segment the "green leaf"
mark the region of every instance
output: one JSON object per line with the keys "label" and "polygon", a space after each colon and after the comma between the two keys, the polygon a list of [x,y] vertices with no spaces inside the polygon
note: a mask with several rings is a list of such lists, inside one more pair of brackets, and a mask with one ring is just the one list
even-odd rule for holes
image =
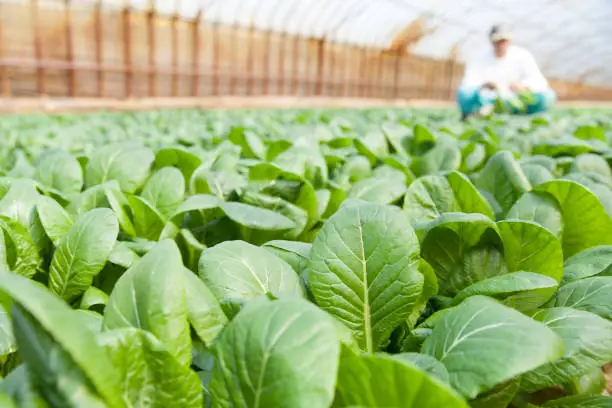
{"label": "green leaf", "polygon": [[563,255],[560,242],[550,231],[534,222],[508,220],[499,222],[497,224],[504,246],[504,257],[510,271],[528,271],[551,277],[559,283],[563,277]]}
{"label": "green leaf", "polygon": [[424,232],[421,241],[421,255],[431,266],[434,270],[438,279],[440,296],[454,296],[462,290],[474,283],[487,278],[505,273],[508,269],[502,255],[503,246],[497,225],[489,218],[481,214],[445,213],[436,220],[430,223]]}
{"label": "green leaf", "polygon": [[156,241],[158,240],[165,225],[164,218],[162,214],[150,203],[142,197],[131,195],[127,197],[127,201],[131,209],[132,217],[132,221],[135,233],[137,237],[146,239],[152,241]]}
{"label": "green leaf", "polygon": [[261,230],[284,230],[292,228],[294,225],[292,221],[286,217],[273,211],[252,206],[248,204],[233,202],[220,203],[220,207],[231,220],[246,227]]}
{"label": "green leaf", "polygon": [[298,276],[288,264],[267,250],[242,241],[227,241],[204,250],[200,259],[198,269],[201,278],[221,304],[228,318],[233,316],[241,305],[248,300],[270,293],[277,295],[292,295],[300,297],[305,295]]}
{"label": "green leaf", "polygon": [[359,356],[343,348],[341,356],[336,395],[333,406],[338,408],[347,407],[390,407],[413,408],[467,408],[468,404],[450,387],[410,362],[396,357],[383,355],[363,355]]}
{"label": "green leaf", "polygon": [[51,291],[70,303],[81,295],[92,283],[93,279],[103,268],[114,246],[119,230],[116,218],[109,209],[95,209],[79,217],[55,250],[49,271],[49,286]]}
{"label": "green leaf", "polygon": [[546,228],[559,238],[562,238],[563,228],[563,217],[560,205],[554,198],[547,194],[535,192],[529,192],[522,196],[511,208],[506,215],[506,219],[516,219],[535,222]]}
{"label": "green leaf", "polygon": [[159,150],[155,156],[155,169],[160,169],[166,167],[174,167],[180,170],[184,177],[184,184],[188,183],[194,171],[202,164],[202,160],[195,154],[179,147],[167,147]]}
{"label": "green leaf", "polygon": [[459,304],[465,299],[471,296],[481,295],[493,297],[501,301],[505,305],[516,309],[523,312],[532,311],[547,302],[554,294],[558,286],[558,282],[550,277],[530,272],[515,272],[497,276],[477,282],[469,286],[457,294],[453,300],[453,304]]}
{"label": "green leaf", "polygon": [[575,137],[568,136],[564,136],[559,138],[547,140],[539,143],[535,143],[532,150],[532,154],[539,155],[546,155],[551,157],[566,156],[575,156],[594,151],[593,147],[588,143]]}
{"label": "green leaf", "polygon": [[38,253],[37,248],[30,235],[27,229],[16,221],[10,219],[0,215],[0,228],[3,234],[5,249],[4,253],[7,266],[13,272],[26,277],[31,278],[36,272],[41,260]]}
{"label": "green leaf", "polygon": [[292,241],[278,240],[270,241],[263,245],[263,247],[269,250],[277,256],[292,266],[292,267],[297,274],[301,274],[306,270],[312,245],[308,243]]}
{"label": "green leaf", "polygon": [[348,200],[325,224],[314,240],[310,254],[309,275],[311,289],[317,304],[350,328],[362,349],[371,353],[384,346],[394,328],[409,316],[423,289],[424,278],[418,270],[419,246],[416,236],[409,223],[397,208],[355,200]]}
{"label": "green leaf", "polygon": [[286,233],[286,238],[291,239],[297,239],[305,229],[309,220],[309,216],[307,212],[301,208],[281,198],[257,193],[247,192],[242,197],[242,199],[246,204],[253,205],[257,207],[270,210],[285,216],[293,222],[294,226],[291,230]]}
{"label": "green leaf", "polygon": [[495,387],[485,394],[478,396],[478,398],[470,401],[470,408],[507,408],[519,390],[520,388],[520,381],[516,380],[511,380]]}
{"label": "green leaf", "polygon": [[51,198],[44,196],[39,197],[36,209],[42,225],[46,234],[50,239],[54,246],[58,247],[62,240],[68,233],[74,221],[70,215],[63,209],[61,205]]}
{"label": "green leaf", "polygon": [[575,281],[581,279],[599,275],[604,276],[608,276],[612,274],[612,270],[609,269],[612,264],[612,246],[596,246],[580,252],[567,259],[564,265],[564,270],[563,283]]}
{"label": "green leaf", "polygon": [[186,302],[188,317],[198,336],[206,345],[210,346],[212,342],[227,323],[228,319],[223,312],[217,299],[203,281],[196,275],[188,269],[183,268],[186,294]]}
{"label": "green leaf", "polygon": [[[3,274],[0,284],[0,289],[13,298],[12,318],[15,337],[20,349],[20,355],[27,367],[30,378],[34,386],[51,406],[76,406],[101,407],[105,406],[122,407],[127,406],[121,397],[117,373],[105,351],[95,343],[93,334],[79,320],[74,318],[74,312],[60,299],[53,295],[41,285],[14,274]],[[64,381],[49,381],[60,377]]]}
{"label": "green leaf", "polygon": [[190,369],[180,364],[152,334],[132,327],[105,332],[98,336],[98,343],[106,349],[118,374],[119,380],[123,387],[122,391],[124,399],[129,402],[131,406],[164,407],[187,407],[198,408],[202,407],[202,390],[197,375]]}
{"label": "green leaf", "polygon": [[0,307],[0,356],[5,356],[16,351],[17,350],[17,346],[12,327],[10,317],[4,308]]}
{"label": "green leaf", "polygon": [[101,207],[108,207],[109,203],[106,194],[107,189],[111,188],[119,191],[119,185],[116,181],[112,181],[89,188],[74,197],[66,209],[70,215],[77,216],[85,213],[93,209]]}
{"label": "green leaf", "polygon": [[533,319],[546,325],[562,338],[565,345],[565,353],[553,361],[539,367],[525,374],[522,378],[521,387],[529,392],[567,382],[609,362],[612,361],[612,323],[592,313],[565,307],[557,307],[542,310],[532,315]]}
{"label": "green leaf", "polygon": [[359,153],[367,158],[371,164],[375,164],[378,159],[381,158],[386,157],[389,153],[387,141],[383,132],[379,129],[371,129],[353,140],[355,147]]}
{"label": "green leaf", "polygon": [[210,384],[210,390],[215,407],[231,407],[238,406],[251,407],[324,408],[329,407],[333,399],[340,349],[333,320],[324,312],[306,301],[295,299],[257,302],[247,306],[232,321],[222,335],[215,349],[217,359]]}
{"label": "green leaf", "polygon": [[155,208],[167,219],[172,215],[184,200],[185,188],[185,181],[180,171],[172,167],[164,167],[152,175],[145,185],[141,194],[143,198]]}
{"label": "green leaf", "polygon": [[612,277],[591,277],[569,283],[559,289],[552,300],[547,303],[546,307],[568,307],[593,313],[612,321],[612,299],[609,294],[612,289]]}
{"label": "green leaf", "polygon": [[60,150],[55,150],[43,155],[36,166],[35,179],[44,185],[65,194],[79,193],[83,185],[83,171],[77,159],[65,152]]}
{"label": "green leaf", "polygon": [[486,200],[466,177],[459,172],[453,171],[444,176],[440,175],[424,176],[414,181],[408,188],[404,201],[404,210],[416,228],[425,227],[427,223],[434,220],[444,213],[454,212],[475,213],[481,213],[493,219],[494,217],[492,209]]}
{"label": "green leaf", "polygon": [[521,168],[525,176],[531,185],[532,186],[536,186],[543,183],[553,180],[555,178],[551,172],[545,167],[540,165],[534,164],[525,164],[521,163]]}
{"label": "green leaf", "polygon": [[597,139],[599,140],[606,141],[605,133],[603,129],[597,126],[584,125],[579,127],[575,131],[573,135],[580,139],[585,140]]}
{"label": "green leaf", "polygon": [[566,397],[547,402],[543,407],[548,408],[612,408],[612,397],[607,396],[587,395],[578,395],[574,396]]}
{"label": "green leaf", "polygon": [[102,329],[103,320],[103,316],[96,312],[89,310],[78,309],[73,311],[73,318],[79,320],[87,329],[93,333],[100,333]]}
{"label": "green leaf", "polygon": [[265,147],[260,138],[253,132],[247,129],[239,127],[233,127],[228,136],[228,140],[241,147],[242,156],[249,158],[255,158],[263,160],[265,159]]}
{"label": "green leaf", "polygon": [[431,334],[425,341],[421,351],[436,358],[444,364],[449,372],[451,385],[468,399],[472,399],[502,383],[562,356],[564,348],[562,340],[548,327],[529,318],[515,310],[504,306],[489,298],[481,296],[475,296],[469,298],[442,316],[436,323]]}
{"label": "green leaf", "polygon": [[125,142],[107,145],[96,150],[94,154],[90,157],[85,170],[85,183],[88,188],[98,184],[102,184],[110,180],[117,180],[120,184],[121,190],[126,193],[134,193],[141,187],[142,187],[149,176],[150,167],[154,160],[153,152],[148,148],[133,142]]}
{"label": "green leaf", "polygon": [[[448,372],[443,364],[429,355],[411,352],[401,353],[387,356],[402,361],[407,361],[422,370],[428,373],[432,376],[445,383],[449,383],[449,376]],[[384,356],[386,355],[382,354],[380,355]]]}
{"label": "green leaf", "polygon": [[105,190],[105,195],[117,219],[122,231],[130,237],[135,237],[137,236],[134,225],[132,221],[132,209],[126,196],[119,190],[108,186]]}
{"label": "green leaf", "polygon": [[104,325],[106,329],[113,329],[129,327],[140,328],[150,332],[158,338],[181,365],[189,365],[191,357],[191,347],[185,289],[183,267],[180,253],[174,242],[169,240],[164,240],[157,244],[145,255],[122,275],[116,283],[106,306],[104,316]]}
{"label": "green leaf", "polygon": [[123,242],[117,241],[114,246],[109,256],[108,261],[114,264],[127,268],[131,267],[134,263],[140,259],[138,255]]}
{"label": "green leaf", "polygon": [[246,178],[232,170],[221,170],[219,171],[215,171],[197,172],[193,174],[189,187],[191,194],[211,194],[223,200],[228,199],[233,192],[241,189],[247,186]]}
{"label": "green leaf", "polygon": [[515,160],[511,152],[507,151],[500,151],[490,158],[486,165],[476,179],[475,184],[477,188],[487,193],[498,218],[503,217],[519,198],[525,193],[531,189],[531,185],[525,176],[520,166]]}
{"label": "green leaf", "polygon": [[459,149],[456,145],[448,144],[439,144],[413,162],[411,168],[417,176],[429,174],[433,174],[438,172],[456,170],[461,166],[461,153]]}
{"label": "green leaf", "polygon": [[594,173],[598,174],[602,176],[609,181],[612,180],[612,172],[605,159],[599,155],[593,154],[583,154],[576,157],[570,167],[569,172],[572,173],[577,173],[581,172]]}
{"label": "green leaf", "polygon": [[390,204],[399,200],[405,192],[406,190],[405,184],[399,181],[395,178],[371,178],[359,181],[351,187],[346,198],[360,199],[365,201],[383,204]]}
{"label": "green leaf", "polygon": [[30,226],[33,211],[40,196],[38,192],[31,182],[22,180],[16,180],[11,186],[7,193],[0,199],[0,214],[8,217],[18,222],[22,225],[27,228]]}
{"label": "green leaf", "polygon": [[536,187],[535,190],[548,193],[557,199],[562,211],[564,226],[562,240],[563,254],[566,259],[585,249],[600,245],[607,245],[612,244],[612,235],[607,233],[612,229],[612,220],[605,210],[601,203],[593,193],[578,183],[566,180],[555,180]]}
{"label": "green leaf", "polygon": [[18,408],[46,408],[49,406],[36,391],[32,387],[32,382],[29,378],[25,364],[21,364],[17,367],[6,376],[0,385],[0,389],[14,400]]}
{"label": "green leaf", "polygon": [[85,292],[82,297],[80,303],[80,309],[86,310],[91,308],[92,306],[101,305],[106,305],[108,299],[108,295],[104,292],[94,286],[90,286]]}

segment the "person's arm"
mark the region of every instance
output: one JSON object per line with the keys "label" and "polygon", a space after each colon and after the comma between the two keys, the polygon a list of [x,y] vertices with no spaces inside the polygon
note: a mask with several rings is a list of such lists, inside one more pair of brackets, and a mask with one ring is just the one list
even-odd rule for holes
{"label": "person's arm", "polygon": [[548,82],[540,70],[535,59],[530,53],[525,51],[525,53],[522,59],[523,73],[520,85],[533,92],[545,92],[549,87]]}

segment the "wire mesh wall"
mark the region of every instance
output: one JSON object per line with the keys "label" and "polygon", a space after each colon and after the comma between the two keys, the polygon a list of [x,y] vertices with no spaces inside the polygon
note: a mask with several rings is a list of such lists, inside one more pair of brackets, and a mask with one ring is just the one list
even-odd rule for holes
{"label": "wire mesh wall", "polygon": [[[452,99],[464,68],[455,57],[435,59],[409,54],[393,48],[369,47],[329,41],[325,35],[309,37],[256,27],[207,21],[203,18],[207,10],[201,7],[190,19],[178,13],[161,13],[156,8],[110,7],[104,1],[38,0],[26,0],[13,3],[0,3],[0,92],[2,96],[104,97],[119,98],[168,96],[177,97],[194,97],[224,95],[313,95],[354,97]],[[612,90],[564,81],[551,81],[560,97],[566,99],[612,99]]]}

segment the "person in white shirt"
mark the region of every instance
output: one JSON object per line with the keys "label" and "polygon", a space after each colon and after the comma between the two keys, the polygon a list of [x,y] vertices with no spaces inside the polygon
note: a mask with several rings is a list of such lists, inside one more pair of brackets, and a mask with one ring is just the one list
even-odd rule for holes
{"label": "person in white shirt", "polygon": [[523,91],[531,91],[534,97],[534,102],[528,104],[526,113],[530,114],[545,111],[553,105],[556,100],[556,94],[550,87],[548,82],[541,72],[532,54],[524,48],[511,44],[512,35],[509,29],[502,25],[495,25],[490,32],[490,39],[494,50],[487,50],[484,54],[468,60],[463,79],[457,94],[457,99],[463,119],[473,114],[485,116],[492,112],[495,101],[499,97],[507,102],[515,98]]}

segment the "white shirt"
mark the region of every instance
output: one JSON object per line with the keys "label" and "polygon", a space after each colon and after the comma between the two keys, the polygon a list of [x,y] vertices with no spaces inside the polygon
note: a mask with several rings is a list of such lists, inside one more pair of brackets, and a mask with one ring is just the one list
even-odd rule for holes
{"label": "white shirt", "polygon": [[494,53],[492,48],[486,50],[487,52],[472,58],[467,61],[464,77],[461,86],[479,88],[487,82],[491,82],[497,85],[500,96],[512,96],[510,85],[516,83],[521,84],[534,92],[546,92],[549,88],[549,84],[541,72],[534,58],[530,52],[518,46],[510,45],[507,50],[506,55],[502,58],[498,58]]}

